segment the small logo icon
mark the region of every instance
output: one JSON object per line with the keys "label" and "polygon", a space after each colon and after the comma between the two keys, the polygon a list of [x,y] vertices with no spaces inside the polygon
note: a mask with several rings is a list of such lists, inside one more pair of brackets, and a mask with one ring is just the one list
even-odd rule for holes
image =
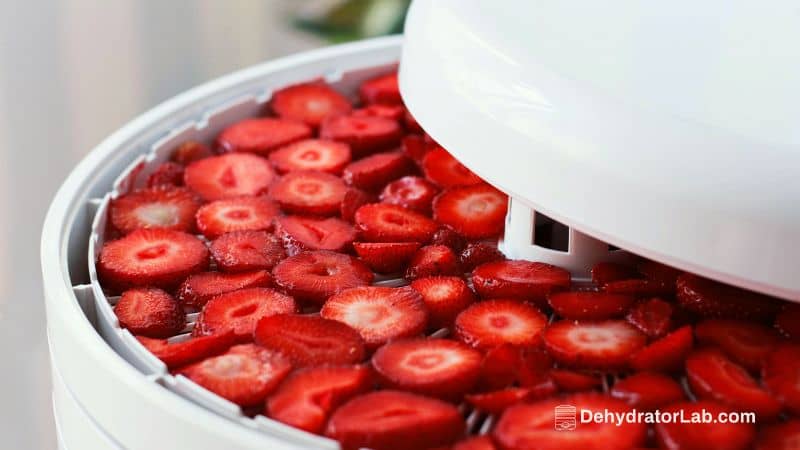
{"label": "small logo icon", "polygon": [[555,407],[554,422],[554,427],[556,431],[571,431],[576,429],[576,416],[577,414],[576,407],[572,405],[559,405]]}

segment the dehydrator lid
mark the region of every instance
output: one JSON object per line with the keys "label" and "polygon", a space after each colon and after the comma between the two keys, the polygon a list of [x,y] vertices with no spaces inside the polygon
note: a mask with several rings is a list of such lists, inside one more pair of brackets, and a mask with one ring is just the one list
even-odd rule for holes
{"label": "dehydrator lid", "polygon": [[414,0],[406,21],[404,49],[400,67],[400,88],[407,106],[426,131],[480,176],[530,206],[585,233],[641,255],[732,284],[789,299],[800,300],[800,121],[800,8],[791,1],[774,1],[767,5],[744,1],[677,1],[644,4],[635,0],[600,2],[558,0],[485,2],[474,0]]}

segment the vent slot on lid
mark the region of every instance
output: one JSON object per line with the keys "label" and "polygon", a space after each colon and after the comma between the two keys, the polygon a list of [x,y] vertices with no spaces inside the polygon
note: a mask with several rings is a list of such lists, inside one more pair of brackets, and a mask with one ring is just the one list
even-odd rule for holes
{"label": "vent slot on lid", "polygon": [[562,224],[539,212],[535,211],[533,229],[532,244],[541,247],[557,251],[565,252],[569,252],[569,229],[566,225]]}

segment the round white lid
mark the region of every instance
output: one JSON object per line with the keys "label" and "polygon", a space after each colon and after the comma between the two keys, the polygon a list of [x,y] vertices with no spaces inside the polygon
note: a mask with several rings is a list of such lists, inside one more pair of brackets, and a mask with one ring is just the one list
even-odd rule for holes
{"label": "round white lid", "polygon": [[735,285],[794,300],[800,300],[800,81],[800,8],[792,1],[756,2],[721,0],[642,3],[635,0],[596,2],[561,0],[484,2],[476,0],[415,0],[407,17],[404,48],[400,68],[400,88],[407,106],[426,131],[471,169],[521,202],[578,230],[641,255]]}

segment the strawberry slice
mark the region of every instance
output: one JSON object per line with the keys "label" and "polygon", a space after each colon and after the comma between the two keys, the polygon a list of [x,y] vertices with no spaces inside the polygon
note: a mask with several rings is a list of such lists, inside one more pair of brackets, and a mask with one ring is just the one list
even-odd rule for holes
{"label": "strawberry slice", "polygon": [[275,177],[274,171],[266,159],[251,154],[227,154],[204,159],[191,163],[184,172],[184,182],[187,187],[209,201],[235,197],[256,195],[265,191]]}
{"label": "strawberry slice", "polygon": [[359,189],[353,188],[348,188],[343,198],[340,208],[340,214],[342,219],[349,222],[354,222],[355,212],[362,206],[369,203],[374,203],[376,199],[373,195]]}
{"label": "strawberry slice", "polygon": [[319,218],[296,216],[287,216],[276,219],[276,232],[282,239],[289,255],[294,255],[305,250],[329,250],[339,252],[343,252],[349,249],[356,236],[354,228],[348,223],[337,218]]}
{"label": "strawberry slice", "polygon": [[464,420],[456,407],[446,402],[422,396],[390,390],[370,393],[352,399],[336,410],[329,421],[325,432],[326,436],[338,440],[344,450],[357,450],[363,448],[375,450],[392,450],[425,449],[448,445],[462,437],[465,431]]}
{"label": "strawberry slice", "polygon": [[396,72],[380,76],[369,80],[363,83],[359,88],[359,96],[362,102],[369,104],[375,104],[375,103],[392,105],[397,104],[402,104],[402,100],[399,89],[397,73]]}
{"label": "strawberry slice", "polygon": [[765,359],[762,372],[762,378],[765,385],[786,408],[794,414],[800,414],[800,387],[797,382],[800,378],[800,345],[788,344],[784,344],[779,346]]}
{"label": "strawberry slice", "polygon": [[547,323],[547,319],[541,311],[531,305],[513,300],[496,299],[473,304],[458,315],[455,321],[455,331],[458,338],[469,345],[482,350],[487,350],[505,343],[521,346],[534,346],[541,342],[540,335]]}
{"label": "strawberry slice", "polygon": [[147,188],[162,187],[176,187],[183,186],[184,182],[183,180],[185,168],[181,165],[174,162],[169,161],[161,164],[147,177]]}
{"label": "strawberry slice", "polygon": [[428,277],[437,276],[459,275],[463,272],[460,267],[458,259],[453,250],[446,246],[442,245],[430,245],[421,248],[415,253],[410,262],[405,274],[405,279],[412,280]]}
{"label": "strawberry slice", "polygon": [[187,278],[179,287],[177,296],[183,305],[201,309],[211,298],[221,294],[246,288],[257,287],[268,287],[272,285],[272,279],[269,272],[262,270],[253,272],[239,273],[230,273],[208,272],[195,274]]}
{"label": "strawberry slice", "polygon": [[642,260],[637,266],[638,272],[646,278],[660,283],[674,287],[678,277],[682,272],[682,271],[666,265],[650,260]]}
{"label": "strawberry slice", "polygon": [[639,370],[662,371],[667,371],[667,372],[680,370],[683,366],[683,362],[691,350],[693,345],[693,336],[691,326],[684,326],[661,338],[653,342],[636,353],[631,356],[630,365],[633,369]]}
{"label": "strawberry slice", "polygon": [[503,389],[509,386],[515,385],[519,382],[521,370],[523,363],[523,356],[522,347],[516,346],[508,343],[504,343],[487,350],[483,358],[481,372],[480,389],[483,390],[493,391]]}
{"label": "strawberry slice", "polygon": [[602,262],[594,265],[590,271],[592,280],[597,286],[602,286],[610,282],[638,278],[638,274],[634,268],[626,265],[610,262]]}
{"label": "strawberry slice", "polygon": [[602,387],[603,381],[600,375],[570,370],[564,369],[553,369],[548,373],[558,389],[567,392],[577,392],[594,390]]}
{"label": "strawberry slice", "polygon": [[218,200],[206,204],[199,208],[196,214],[197,229],[210,240],[230,232],[248,230],[270,230],[273,225],[273,221],[279,213],[277,205],[272,201],[263,197],[241,197]]}
{"label": "strawberry slice", "polygon": [[398,121],[403,121],[407,110],[401,105],[372,104],[365,107],[354,110],[352,115],[356,117],[378,117],[390,119]]}
{"label": "strawberry slice", "polygon": [[364,342],[357,331],[342,323],[316,316],[286,315],[272,315],[264,318],[258,322],[255,332],[255,342],[260,345],[280,352],[285,355],[298,367],[345,364],[356,364],[364,360],[366,353]]}
{"label": "strawberry slice", "polygon": [[191,232],[194,228],[194,216],[201,204],[197,198],[189,191],[181,188],[157,187],[134,191],[112,200],[110,204],[110,217],[112,225],[123,234],[127,234],[137,229],[150,228],[161,228],[179,231]]}
{"label": "strawberry slice", "polygon": [[413,160],[419,163],[428,151],[436,147],[431,145],[421,136],[412,134],[404,137],[401,142],[401,151],[407,155]]}
{"label": "strawberry slice", "polygon": [[[430,243],[433,245],[444,245],[452,249],[454,252],[459,253],[467,246],[467,242],[465,238],[450,228],[445,227],[441,227],[433,235]],[[459,259],[460,261],[460,254]]]}
{"label": "strawberry slice", "polygon": [[317,127],[325,118],[334,115],[350,113],[351,107],[349,100],[326,84],[321,82],[310,82],[286,87],[274,93],[270,104],[274,113],[281,118],[303,122],[312,127]]}
{"label": "strawberry slice", "polygon": [[384,203],[398,205],[411,210],[426,214],[430,213],[432,202],[438,191],[436,187],[423,178],[414,176],[405,176],[394,181],[386,185],[380,195],[380,201]]}
{"label": "strawberry slice", "polygon": [[341,179],[328,173],[316,171],[297,171],[288,173],[280,180],[274,184],[270,190],[270,194],[280,205],[282,209],[290,213],[326,216],[338,214],[346,191],[346,186]]}
{"label": "strawberry slice", "polygon": [[338,175],[351,160],[351,155],[349,147],[343,143],[328,140],[316,139],[306,139],[280,148],[270,153],[269,160],[279,173],[307,170],[314,170]]}
{"label": "strawberry slice", "polygon": [[569,288],[571,280],[571,275],[567,270],[545,263],[515,260],[490,262],[479,266],[474,269],[472,275],[472,282],[478,294],[484,298],[511,298],[532,301],[542,305],[546,304],[545,298],[549,293]]}
{"label": "strawberry slice", "polygon": [[400,206],[381,203],[362,205],[356,212],[354,218],[357,230],[363,240],[375,242],[428,242],[439,226],[434,221],[423,215]]}
{"label": "strawberry slice", "polygon": [[422,245],[416,242],[382,243],[355,242],[353,245],[356,253],[366,265],[376,272],[381,273],[395,273],[403,269]]}
{"label": "strawberry slice", "polygon": [[754,424],[723,422],[704,422],[690,421],[693,416],[700,417],[704,414],[710,414],[713,419],[724,413],[733,412],[730,408],[714,401],[702,400],[695,402],[679,402],[661,410],[662,414],[680,414],[686,421],[674,421],[657,423],[654,427],[659,448],[667,450],[702,449],[729,450],[744,450],[750,448],[756,433]]}
{"label": "strawberry slice", "polygon": [[256,405],[264,401],[267,395],[275,389],[291,370],[291,364],[286,358],[279,354],[252,344],[235,345],[224,353],[193,364],[181,369],[178,373],[222,397],[241,406],[251,406]]}
{"label": "strawberry slice", "polygon": [[300,121],[274,118],[259,118],[244,120],[234,124],[223,130],[216,139],[216,145],[221,152],[244,152],[268,155],[272,150],[312,136],[312,128]]}
{"label": "strawberry slice", "polygon": [[346,167],[343,172],[342,178],[348,185],[368,191],[374,191],[379,189],[391,181],[401,177],[411,171],[412,167],[412,162],[407,156],[400,152],[395,151],[393,152],[377,153],[353,162]]}
{"label": "strawberry slice", "polygon": [[632,307],[626,316],[626,320],[633,325],[650,338],[658,338],[664,336],[671,328],[673,324],[672,318],[673,312],[673,306],[669,303],[657,298],[652,298],[638,302]]}
{"label": "strawberry slice", "polygon": [[155,288],[138,288],[125,291],[118,302],[114,307],[114,312],[122,328],[128,329],[131,333],[153,338],[166,338],[178,334],[183,328],[186,322],[186,318],[182,307],[173,297],[163,290]]}
{"label": "strawberry slice", "polygon": [[357,259],[351,256],[328,251],[309,251],[292,256],[284,260],[273,269],[273,274],[276,283],[288,293],[300,301],[321,304],[332,295],[347,289],[371,284],[374,275],[367,266]]}
{"label": "strawberry slice", "polygon": [[360,158],[366,155],[398,146],[402,135],[402,129],[396,120],[378,117],[360,117],[352,115],[340,115],[342,116],[331,117],[322,122],[319,134],[321,138],[333,140],[349,144],[354,158]]}
{"label": "strawberry slice", "polygon": [[501,390],[476,394],[466,395],[465,399],[469,404],[478,409],[489,414],[499,415],[505,410],[514,405],[523,402],[545,398],[555,394],[557,390],[556,386],[550,381],[537,388],[524,388],[516,387],[506,388]]}
{"label": "strawberry slice", "polygon": [[167,288],[173,288],[189,275],[207,269],[209,262],[209,253],[204,243],[194,236],[182,232],[163,229],[139,229],[120,239],[105,243],[101,250],[97,263],[98,275],[104,287],[119,291],[132,287],[149,286]]}
{"label": "strawberry slice", "polygon": [[624,315],[627,310],[634,301],[634,297],[625,295],[588,291],[551,292],[547,297],[548,302],[552,309],[560,316],[567,319],[580,320],[602,320],[614,318]]}
{"label": "strawberry slice", "polygon": [[674,379],[662,374],[650,372],[639,372],[615,383],[610,392],[611,397],[619,399],[639,410],[652,411],[667,405],[685,400],[685,396],[681,386]]}
{"label": "strawberry slice", "polygon": [[447,151],[441,147],[437,146],[426,153],[421,163],[421,166],[426,178],[443,188],[447,188],[459,186],[469,186],[483,183],[482,179],[463,165]]}
{"label": "strawberry slice", "polygon": [[471,272],[477,267],[483,264],[496,261],[501,261],[505,260],[505,256],[495,245],[491,245],[483,242],[471,242],[466,245],[459,255],[459,260],[463,269],[467,272]]}
{"label": "strawberry slice", "polygon": [[366,286],[345,290],[330,297],[319,312],[322,317],[343,322],[359,332],[369,348],[375,348],[393,339],[418,336],[425,331],[428,319],[427,310],[420,294],[409,287],[396,288],[373,286]]}
{"label": "strawberry slice", "polygon": [[263,231],[235,231],[221,236],[214,240],[210,246],[211,254],[220,270],[227,272],[246,272],[265,269],[269,270],[285,257],[284,249],[279,239],[273,235]]}
{"label": "strawberry slice", "polygon": [[487,436],[483,435],[481,436],[472,437],[457,443],[452,447],[452,450],[497,450],[491,439]]}
{"label": "strawberry slice", "polygon": [[742,321],[721,319],[710,319],[698,323],[695,327],[695,335],[699,343],[716,346],[722,350],[727,356],[750,371],[756,373],[760,371],[763,361],[782,340],[778,333],[772,329],[760,324]]}
{"label": "strawberry slice", "polygon": [[397,389],[449,400],[456,400],[475,386],[480,375],[482,354],[468,346],[457,341],[442,339],[410,339],[391,342],[378,349],[372,359],[372,365],[380,378],[380,384],[388,388]]}
{"label": "strawberry slice", "polygon": [[800,338],[800,305],[795,304],[793,303],[785,302],[781,310],[777,315],[774,322],[774,327],[784,336],[791,339],[796,339]]}
{"label": "strawberry slice", "polygon": [[419,292],[428,310],[431,328],[436,329],[452,326],[457,315],[475,301],[475,296],[464,280],[460,277],[448,276],[438,276],[415,279],[410,285],[415,291]]}
{"label": "strawberry slice", "polygon": [[235,343],[235,334],[231,333],[213,335],[193,338],[178,342],[170,342],[165,339],[154,339],[141,336],[136,337],[140,343],[158,358],[166,364],[169,369],[175,369],[200,360],[223,353]]}
{"label": "strawberry slice", "polygon": [[769,321],[778,311],[780,304],[775,298],[744,290],[710,280],[691,274],[686,273],[679,276],[677,280],[677,298],[679,303],[689,311],[704,317],[726,318],[763,321]]}
{"label": "strawberry slice", "polygon": [[268,288],[249,288],[218,295],[207,302],[201,311],[192,334],[198,336],[234,332],[238,340],[245,342],[252,340],[254,331],[257,323],[261,318],[277,314],[289,314],[298,312],[298,307],[293,298]]}
{"label": "strawberry slice", "polygon": [[652,280],[638,279],[623,280],[611,281],[602,286],[602,290],[608,293],[628,295],[645,298],[654,297],[669,297],[673,295],[675,290],[674,286],[667,285],[663,283]]}
{"label": "strawberry slice", "polygon": [[608,320],[610,321],[581,323],[569,321],[561,321],[551,324],[543,333],[544,343],[548,352],[557,362],[566,366],[591,369],[620,369],[626,366],[630,355],[646,345],[646,337],[635,328],[626,322],[619,320]]}
{"label": "strawberry slice", "polygon": [[598,394],[586,393],[572,395],[562,398],[549,399],[527,404],[518,404],[507,409],[500,418],[491,435],[502,449],[577,449],[581,450],[602,449],[632,449],[643,445],[646,437],[647,427],[643,422],[624,422],[619,426],[612,422],[580,422],[580,415],[576,428],[559,428],[570,423],[556,419],[556,407],[565,405],[574,406],[579,413],[586,410],[602,414],[606,412],[625,414],[632,409],[622,401]]}
{"label": "strawberry slice", "polygon": [[477,184],[471,186],[457,187],[448,189],[435,198],[433,205],[434,218],[441,223],[452,228],[469,239],[481,239],[495,237],[503,231],[507,209],[507,199],[506,195],[487,184]]}
{"label": "strawberry slice", "polygon": [[208,157],[212,155],[211,149],[206,145],[197,141],[186,141],[175,148],[170,156],[171,161],[184,166]]}
{"label": "strawberry slice", "polygon": [[765,427],[760,430],[755,449],[758,450],[794,450],[798,448],[797,444],[800,442],[800,419],[791,419],[784,423],[775,424]]}
{"label": "strawberry slice", "polygon": [[371,372],[367,366],[327,366],[302,369],[289,376],[267,400],[266,413],[269,417],[294,427],[313,433],[322,433],[330,414],[334,409],[354,396],[365,393],[371,389]]}

